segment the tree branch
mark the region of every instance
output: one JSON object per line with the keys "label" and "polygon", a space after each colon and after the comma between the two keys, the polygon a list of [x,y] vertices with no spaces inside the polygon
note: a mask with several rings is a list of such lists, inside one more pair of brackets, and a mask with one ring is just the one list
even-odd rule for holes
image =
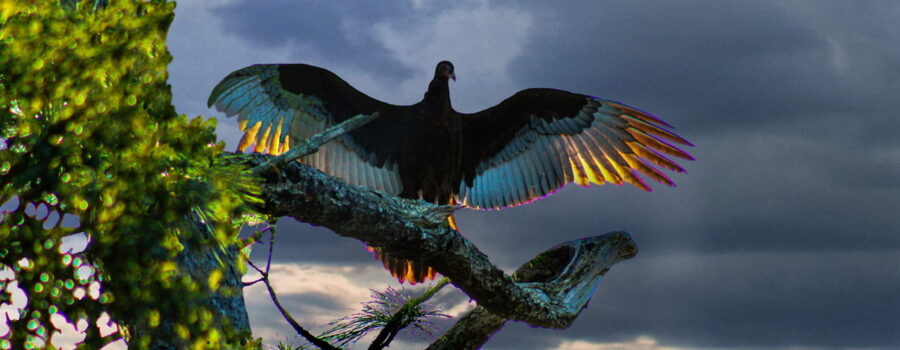
{"label": "tree branch", "polygon": [[[609,259],[606,245],[611,240],[617,240],[616,236],[627,235],[623,232],[615,232],[600,236],[583,238],[564,243],[547,250],[519,268],[512,276],[519,283],[546,283],[555,284],[559,288],[575,287],[581,289],[569,295],[577,299],[584,298],[590,299],[603,274],[616,262],[617,258]],[[502,328],[507,320],[490,312],[482,306],[478,306],[466,314],[449,330],[426,349],[432,350],[480,348],[491,336]],[[625,249],[622,259],[633,257],[637,252],[637,246],[632,246]],[[585,269],[590,270],[588,279],[583,282],[574,280]],[[598,263],[594,266],[591,262]]]}
{"label": "tree branch", "polygon": [[[553,279],[519,283],[489,262],[488,258],[471,243],[447,225],[441,214],[453,208],[386,195],[364,187],[350,186],[309,166],[295,162],[280,167],[281,171],[262,173],[264,204],[257,208],[260,212],[275,216],[289,216],[301,221],[329,228],[337,234],[362,240],[371,246],[381,248],[400,258],[422,261],[448,277],[459,288],[493,314],[506,319],[523,321],[534,326],[562,329],[570,325],[590,299],[602,275],[614,263],[634,256],[637,250],[629,235],[621,232],[569,242],[557,248],[557,253],[570,251],[570,258]],[[268,160],[272,156],[254,154],[243,156],[253,166]]]}
{"label": "tree branch", "polygon": [[504,318],[491,313],[481,306],[478,306],[467,313],[456,322],[452,328],[425,349],[428,350],[478,349],[492,336],[504,326],[507,320]]}

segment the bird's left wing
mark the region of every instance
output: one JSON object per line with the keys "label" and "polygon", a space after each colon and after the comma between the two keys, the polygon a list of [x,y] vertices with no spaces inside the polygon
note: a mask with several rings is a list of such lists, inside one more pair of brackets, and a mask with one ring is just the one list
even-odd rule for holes
{"label": "bird's left wing", "polygon": [[458,192],[455,196],[456,201],[470,208],[500,208],[527,203],[552,193],[567,183],[574,183],[584,186],[609,182],[616,184],[629,183],[645,191],[652,190],[638,175],[639,173],[665,185],[674,186],[674,182],[652,165],[683,173],[683,168],[663,154],[693,161],[692,156],[672,144],[692,145],[670,131],[670,125],[647,113],[620,103],[554,89],[528,89],[520,92],[493,107],[474,114],[463,114],[463,174]]}
{"label": "bird's left wing", "polygon": [[[399,106],[386,103],[367,96],[333,73],[322,68],[303,64],[264,64],[246,67],[229,74],[213,90],[207,103],[230,116],[238,115],[240,127],[245,133],[238,147],[240,151],[255,144],[254,151],[277,154],[286,151],[290,146],[343,121],[360,114],[380,113],[377,119],[322,146],[316,153],[303,157],[302,161],[324,172],[337,177],[350,184],[365,186],[395,195],[402,193],[405,184],[400,174],[400,164],[410,164],[414,155],[409,151],[420,148],[419,139],[415,133],[419,129],[423,118],[418,105]],[[436,271],[419,261],[412,261],[392,256],[377,248],[371,248],[387,269],[402,282],[416,283],[434,278]]]}
{"label": "bird's left wing", "polygon": [[403,188],[398,169],[399,158],[404,156],[402,150],[412,146],[404,144],[409,138],[398,137],[407,131],[417,119],[410,116],[413,107],[388,104],[365,95],[331,72],[322,68],[301,64],[264,64],[245,67],[228,75],[212,91],[207,103],[230,116],[237,115],[240,129],[245,132],[237,149],[244,150],[252,145],[255,152],[278,154],[285,151],[292,145],[358,114],[380,113],[379,118],[321,147],[318,152],[304,157],[302,161],[351,184],[371,187],[392,194],[399,194]]}

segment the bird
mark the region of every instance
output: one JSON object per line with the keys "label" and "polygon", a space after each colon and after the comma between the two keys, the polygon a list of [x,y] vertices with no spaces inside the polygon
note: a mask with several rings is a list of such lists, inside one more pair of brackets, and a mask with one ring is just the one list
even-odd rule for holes
{"label": "bird", "polygon": [[[307,64],[256,64],[232,72],[213,88],[207,103],[228,116],[238,116],[239,129],[244,132],[237,148],[276,155],[331,126],[358,115],[380,113],[377,119],[322,146],[318,152],[302,157],[300,161],[353,185],[365,186],[391,195],[480,210],[499,209],[526,204],[550,195],[571,182],[584,187],[592,184],[628,184],[645,191],[652,190],[643,176],[667,186],[676,185],[660,168],[680,173],[686,170],[672,159],[695,160],[680,147],[694,145],[673,132],[674,127],[652,114],[616,101],[550,88],[531,88],[520,91],[496,105],[475,113],[461,113],[452,108],[449,82],[457,80],[452,62],[440,61],[420,103],[409,105],[394,105],[370,97],[327,69]],[[370,248],[389,271],[401,282],[416,283],[434,279],[436,271],[421,262],[392,257],[377,248]]]}

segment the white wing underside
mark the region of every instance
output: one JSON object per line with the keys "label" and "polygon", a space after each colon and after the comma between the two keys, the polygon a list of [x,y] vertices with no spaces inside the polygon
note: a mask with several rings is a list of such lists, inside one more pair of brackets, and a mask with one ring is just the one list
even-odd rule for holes
{"label": "white wing underside", "polygon": [[316,153],[303,157],[302,161],[322,171],[338,178],[352,185],[365,186],[396,196],[402,192],[402,184],[399,179],[396,162],[381,168],[373,166],[361,159],[356,153],[349,149],[340,140],[333,140],[320,148]]}

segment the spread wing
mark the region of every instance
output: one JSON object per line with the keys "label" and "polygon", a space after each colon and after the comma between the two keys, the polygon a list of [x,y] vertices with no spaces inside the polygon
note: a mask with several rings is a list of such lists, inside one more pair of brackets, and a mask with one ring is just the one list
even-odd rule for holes
{"label": "spread wing", "polygon": [[673,144],[692,146],[689,142],[669,131],[670,125],[647,113],[620,103],[554,89],[528,89],[520,92],[493,107],[477,113],[463,115],[463,174],[456,200],[466,206],[473,208],[499,208],[527,203],[552,193],[567,183],[575,183],[581,185],[612,183],[619,185],[629,183],[645,191],[651,191],[641,174],[665,185],[674,186],[674,182],[655,166],[683,173],[683,168],[665,155],[690,160],[694,158]]}
{"label": "spread wing", "polygon": [[371,187],[395,195],[401,193],[403,187],[398,168],[405,154],[402,150],[407,147],[414,147],[415,138],[402,137],[421,120],[421,114],[416,113],[417,106],[395,106],[372,98],[359,91],[330,71],[318,67],[301,64],[266,64],[249,66],[231,73],[216,86],[207,103],[230,116],[238,115],[240,129],[245,132],[237,149],[242,151],[253,145],[254,152],[282,153],[291,146],[329,127],[359,114],[381,113],[376,120],[327,144],[314,154],[304,157],[302,161],[351,184]]}

